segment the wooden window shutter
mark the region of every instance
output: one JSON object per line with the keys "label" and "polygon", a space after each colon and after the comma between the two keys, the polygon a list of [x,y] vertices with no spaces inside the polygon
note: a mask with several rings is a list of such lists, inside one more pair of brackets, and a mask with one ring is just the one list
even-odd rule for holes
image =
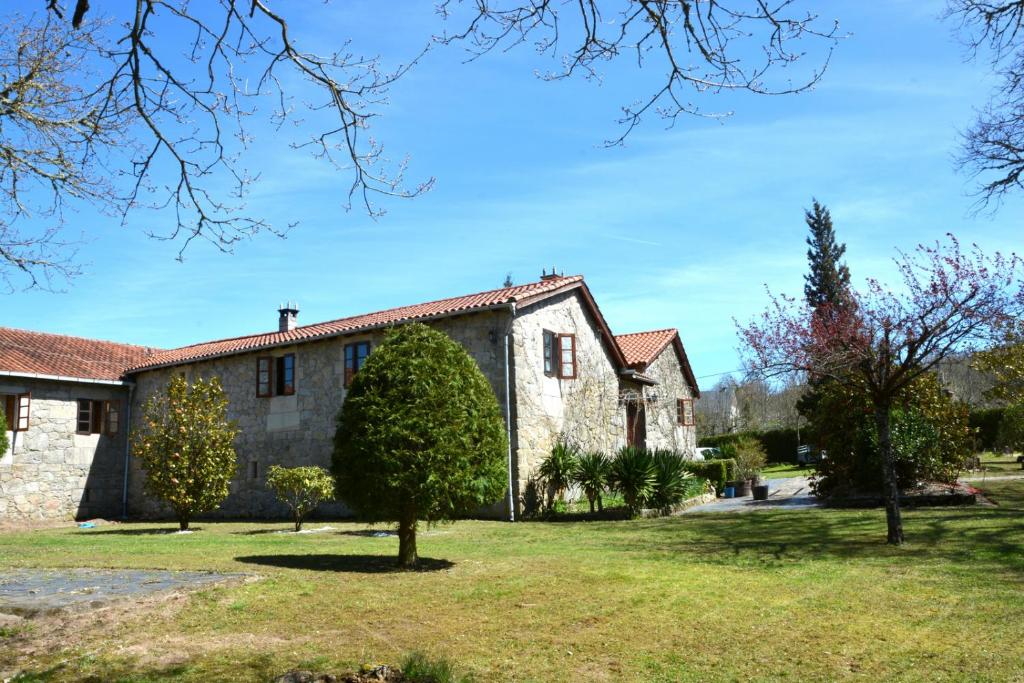
{"label": "wooden window shutter", "polygon": [[257,358],[257,368],[256,391],[257,397],[268,397],[272,396],[273,384],[273,358],[265,356]]}
{"label": "wooden window shutter", "polygon": [[7,395],[5,398],[5,420],[8,430],[14,431],[16,426],[15,421],[15,413],[16,397],[13,395]]}
{"label": "wooden window shutter", "polygon": [[104,404],[104,410],[106,418],[106,424],[105,433],[110,436],[114,436],[119,432],[120,410],[120,401],[106,401]]}
{"label": "wooden window shutter", "polygon": [[558,337],[558,349],[559,377],[565,379],[575,379],[577,375],[576,338],[574,334],[560,334]]}
{"label": "wooden window shutter", "polygon": [[89,434],[92,422],[92,401],[85,399],[78,399],[78,404],[76,428],[76,433],[81,434]]}
{"label": "wooden window shutter", "polygon": [[25,393],[17,395],[16,425],[12,427],[12,431],[24,431],[28,430],[30,423],[31,393]]}

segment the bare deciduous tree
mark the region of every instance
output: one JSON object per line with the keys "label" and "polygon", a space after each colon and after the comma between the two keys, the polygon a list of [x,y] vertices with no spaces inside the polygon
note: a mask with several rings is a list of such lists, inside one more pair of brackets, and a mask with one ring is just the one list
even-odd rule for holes
{"label": "bare deciduous tree", "polygon": [[[124,220],[139,208],[160,209],[173,218],[169,228],[146,230],[152,237],[181,240],[183,250],[196,238],[229,252],[238,241],[264,231],[282,231],[244,210],[244,199],[254,179],[243,163],[252,141],[246,121],[259,114],[280,126],[301,110],[310,115],[294,145],[350,173],[346,194],[372,215],[381,213],[377,196],[415,197],[434,182],[406,183],[404,161],[391,162],[367,130],[385,105],[389,88],[435,43],[467,45],[473,56],[531,41],[542,53],[563,56],[562,67],[546,77],[557,79],[579,74],[598,79],[600,64],[621,58],[633,60],[639,69],[654,61],[665,76],[653,92],[623,109],[623,130],[610,141],[618,144],[649,114],[656,112],[673,123],[681,114],[721,116],[726,112],[708,112],[691,96],[740,90],[760,94],[796,93],[819,81],[838,36],[836,24],[796,8],[796,0],[759,1],[595,0],[563,4],[545,0],[445,0],[438,9],[449,30],[411,50],[403,65],[387,69],[379,57],[363,57],[346,40],[324,55],[306,49],[296,41],[284,12],[270,0],[136,0],[98,5],[87,0],[40,0],[41,16],[32,17],[18,40],[12,30],[23,21],[9,14],[2,21],[9,29],[1,45],[5,87],[18,83],[44,98],[42,107],[53,109],[55,125],[47,127],[26,116],[26,108],[0,110],[0,146],[9,145],[12,131],[22,128],[36,137],[33,152],[63,168],[55,182],[47,164],[28,166],[12,156],[0,156],[0,172],[11,182],[48,186],[55,208],[45,216],[13,203],[0,234],[0,269],[12,287],[11,276],[21,273],[29,286],[47,286],[52,276],[72,276],[77,271],[63,235],[60,208],[72,200],[89,200]],[[806,51],[805,38],[823,42],[825,54],[808,72],[791,80],[777,77],[784,66],[788,75]],[[308,87],[296,89],[296,76]]]}
{"label": "bare deciduous tree", "polygon": [[948,0],[947,16],[958,22],[958,29],[972,57],[976,58],[980,52],[985,52],[999,81],[988,102],[979,109],[975,121],[962,134],[962,146],[958,161],[959,167],[978,181],[978,208],[996,207],[1006,194],[1024,188],[1024,56],[1024,0]]}

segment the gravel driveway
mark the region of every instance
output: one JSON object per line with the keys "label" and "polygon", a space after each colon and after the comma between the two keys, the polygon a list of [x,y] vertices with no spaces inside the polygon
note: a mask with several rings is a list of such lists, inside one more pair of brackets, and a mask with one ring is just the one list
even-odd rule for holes
{"label": "gravel driveway", "polygon": [[767,501],[755,501],[752,496],[728,499],[720,498],[712,502],[686,509],[682,514],[721,512],[744,512],[768,509],[807,509],[819,507],[819,502],[810,489],[808,476],[777,479],[768,479],[769,497]]}

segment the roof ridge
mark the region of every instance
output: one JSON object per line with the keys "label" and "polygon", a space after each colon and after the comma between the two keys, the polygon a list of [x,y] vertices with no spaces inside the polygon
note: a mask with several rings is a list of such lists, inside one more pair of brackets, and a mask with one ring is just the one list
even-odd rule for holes
{"label": "roof ridge", "polygon": [[[298,331],[320,326],[335,324],[354,319],[375,315],[385,314],[397,310],[443,303],[443,302],[495,294],[502,291],[521,290],[547,283],[556,283],[560,286],[570,281],[583,281],[583,276],[578,274],[570,276],[558,276],[552,279],[535,281],[510,287],[503,287],[466,294],[453,296],[422,302],[402,305],[315,322],[295,327],[292,331]],[[210,340],[202,341],[169,349],[163,349],[163,351],[179,351],[203,345],[227,342],[280,333],[277,329],[262,331]],[[516,297],[510,297],[513,301]]]}
{"label": "roof ridge", "polygon": [[106,344],[137,349],[148,350],[159,352],[168,350],[163,348],[117,341],[72,335],[33,330],[4,326],[0,326],[0,332],[5,331],[9,331],[22,334],[36,335],[81,341],[85,342]]}
{"label": "roof ridge", "polygon": [[674,332],[678,333],[678,328],[671,327],[673,328],[662,328],[653,330],[649,330],[618,334],[614,335],[617,339],[618,337],[635,336],[645,334],[652,334],[662,332]]}

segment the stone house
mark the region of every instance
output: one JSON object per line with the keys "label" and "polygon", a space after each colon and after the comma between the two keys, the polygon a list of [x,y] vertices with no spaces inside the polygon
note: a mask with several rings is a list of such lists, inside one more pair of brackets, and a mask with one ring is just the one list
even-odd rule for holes
{"label": "stone house", "polygon": [[[229,416],[241,427],[236,446],[240,465],[229,496],[216,515],[235,517],[270,517],[284,514],[264,483],[270,465],[329,465],[336,419],[352,377],[391,326],[414,320],[439,328],[467,349],[495,390],[509,433],[509,495],[487,512],[494,517],[514,518],[530,505],[533,475],[557,438],[571,439],[585,449],[612,452],[627,443],[694,452],[694,400],[701,396],[678,333],[673,329],[614,336],[581,276],[544,276],[537,282],[303,326],[297,325],[298,309],[290,304],[278,310],[278,330],[165,350],[0,328],[0,391],[12,430],[12,446],[0,461],[0,519],[105,516],[155,516],[167,513],[143,492],[144,474],[130,454],[128,432],[139,427],[140,406],[176,373],[188,379],[219,376],[229,400]],[[339,503],[324,513],[344,514]]]}

